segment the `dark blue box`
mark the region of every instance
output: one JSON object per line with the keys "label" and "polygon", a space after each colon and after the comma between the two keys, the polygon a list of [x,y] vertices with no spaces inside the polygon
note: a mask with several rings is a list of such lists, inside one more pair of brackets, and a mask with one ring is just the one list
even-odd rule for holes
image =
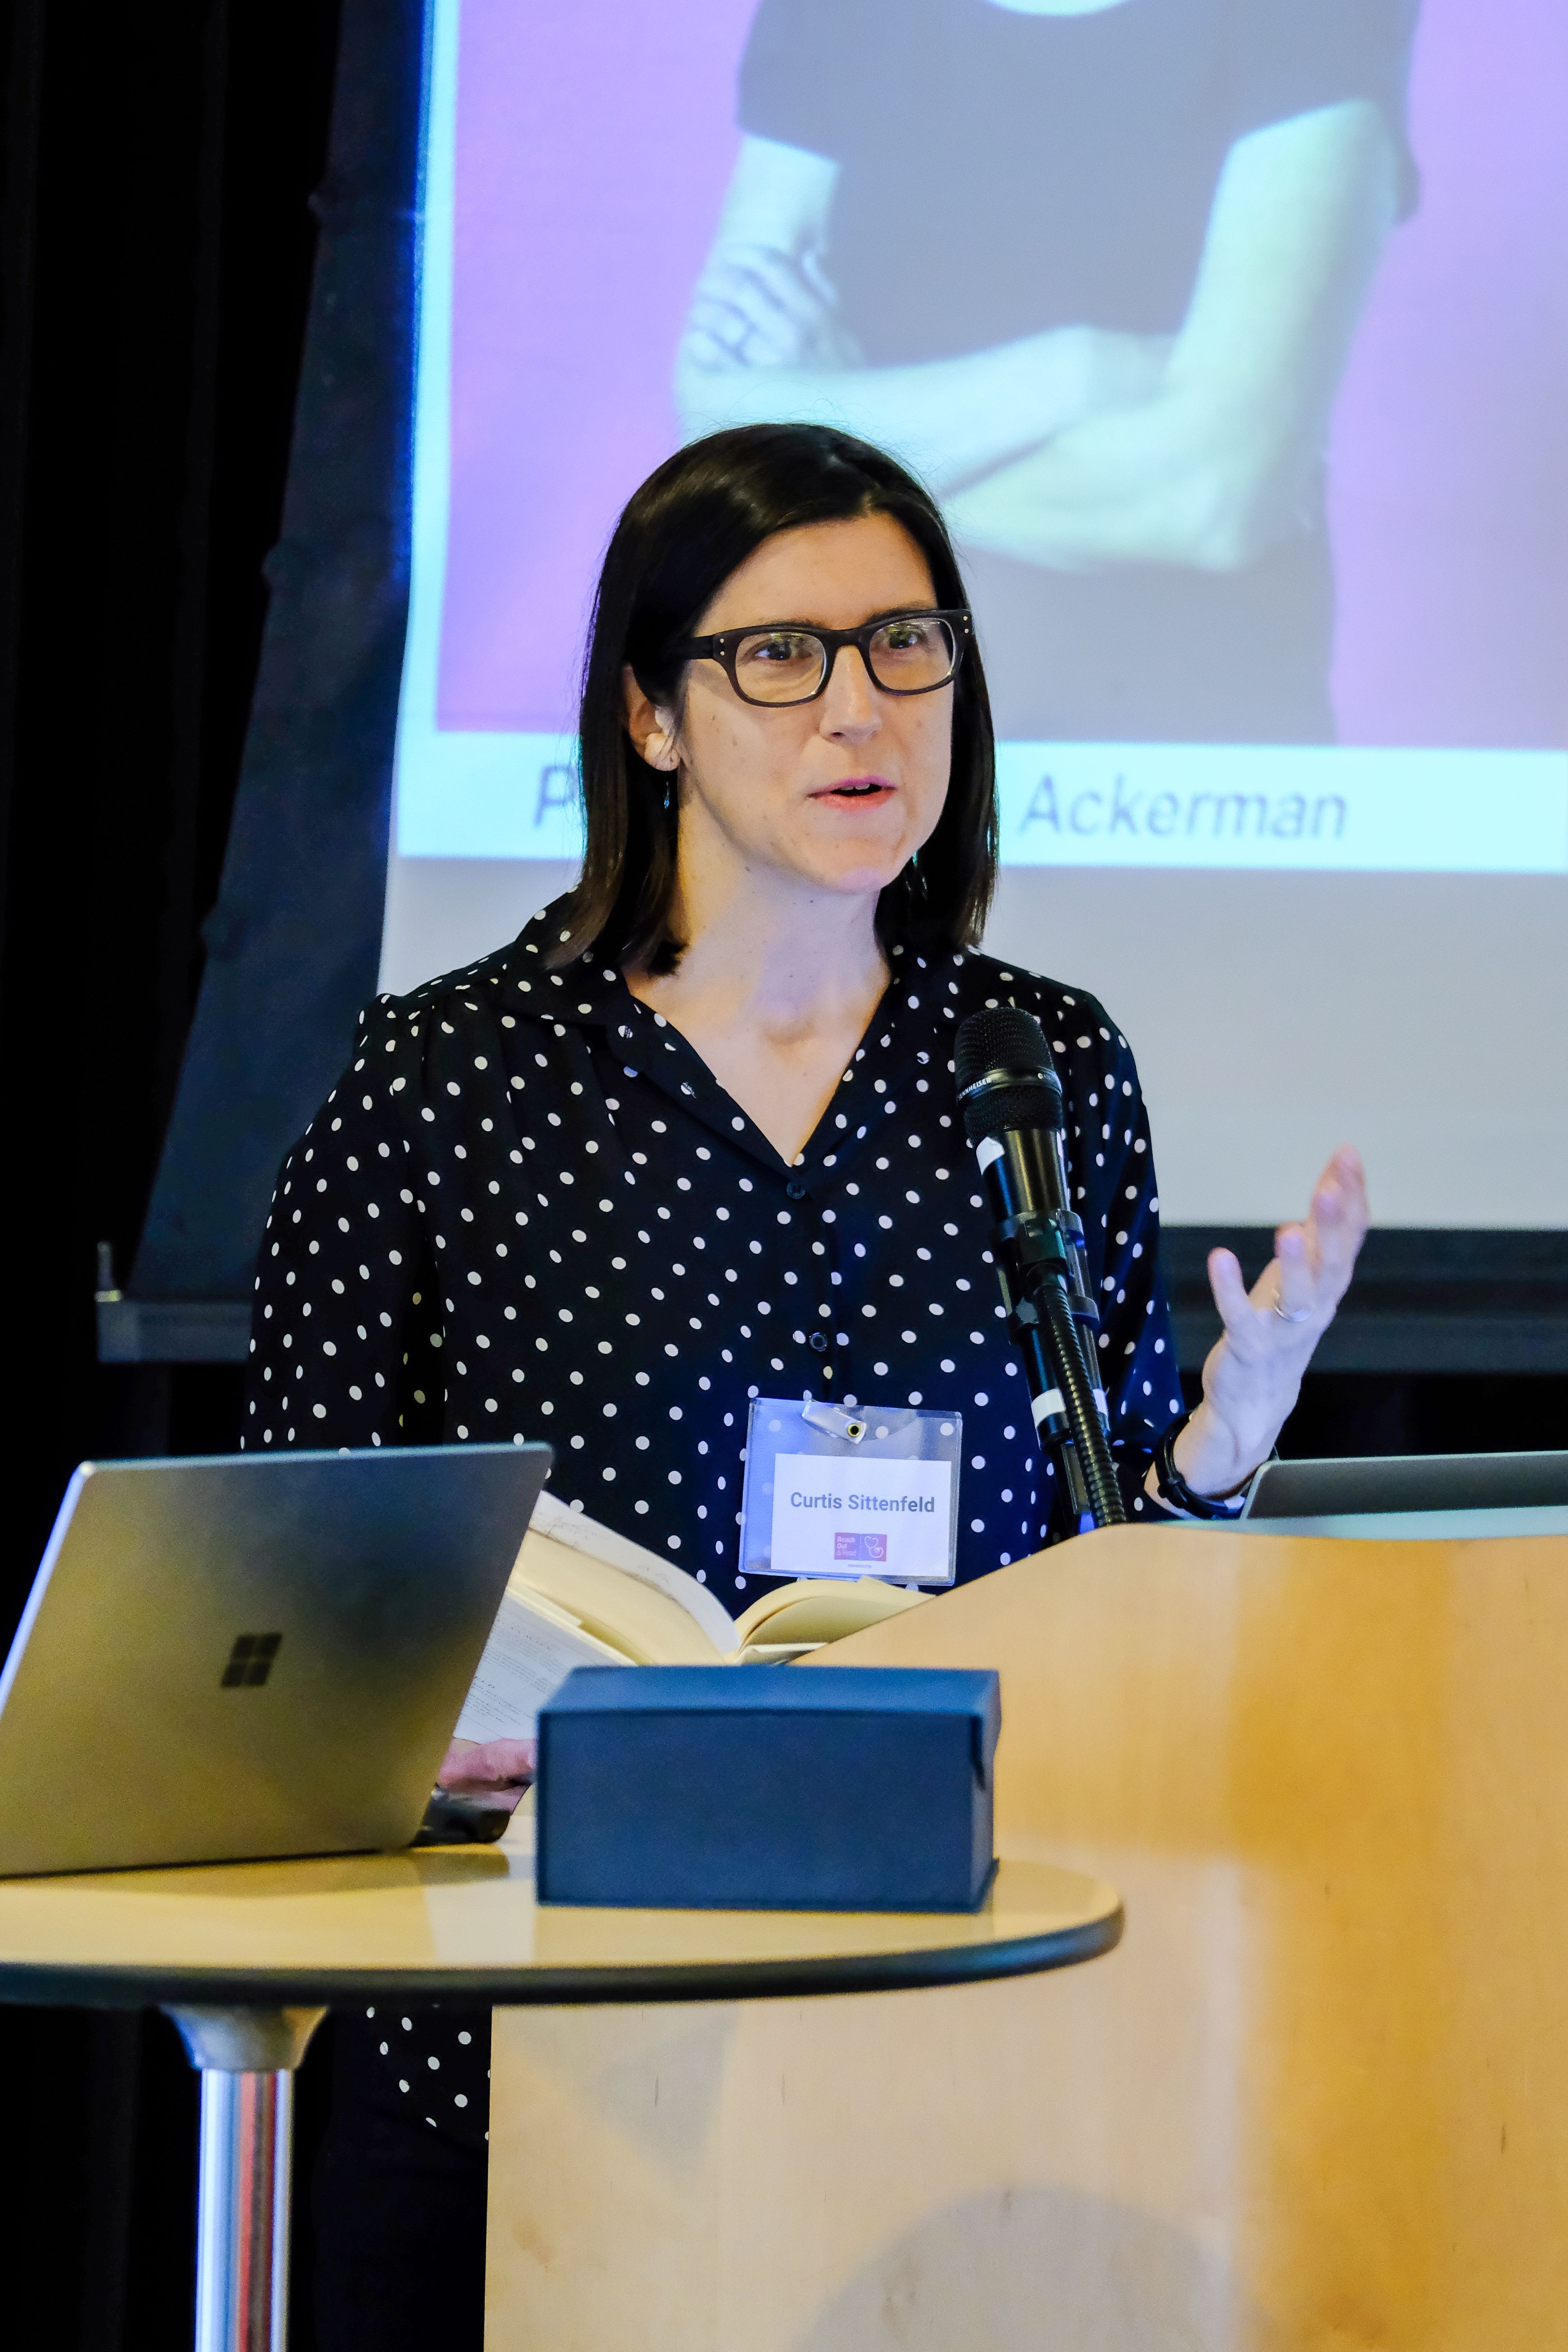
{"label": "dark blue box", "polygon": [[994,1758],[1001,1723],[996,1674],[931,1668],[753,1666],[581,1667],[571,1675],[539,1716],[536,1883],[541,1902],[655,1907],[920,1911],[973,1909],[984,1896],[993,1868]]}

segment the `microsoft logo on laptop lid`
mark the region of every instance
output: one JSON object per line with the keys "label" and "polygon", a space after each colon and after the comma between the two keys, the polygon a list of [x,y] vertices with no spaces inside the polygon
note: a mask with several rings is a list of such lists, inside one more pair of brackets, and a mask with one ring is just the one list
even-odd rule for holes
{"label": "microsoft logo on laptop lid", "polygon": [[224,1688],[252,1687],[266,1685],[283,1638],[279,1633],[244,1633],[236,1638],[226,1664],[220,1678],[220,1686]]}

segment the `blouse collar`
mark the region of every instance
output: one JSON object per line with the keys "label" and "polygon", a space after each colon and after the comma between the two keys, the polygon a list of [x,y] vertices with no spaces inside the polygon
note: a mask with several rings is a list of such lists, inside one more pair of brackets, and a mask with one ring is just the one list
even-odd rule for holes
{"label": "blouse collar", "polygon": [[939,1081],[946,1076],[953,1028],[937,997],[939,971],[970,961],[963,953],[925,955],[898,944],[889,950],[889,982],[818,1124],[792,1169],[735,1102],[685,1037],[667,1018],[634,997],[622,972],[589,949],[554,971],[544,961],[550,946],[563,935],[560,901],[526,924],[510,952],[520,989],[539,1016],[570,1028],[603,1030],[606,1048],[660,1087],[676,1104],[769,1169],[805,1181],[818,1171],[830,1178],[841,1174],[921,1075]]}

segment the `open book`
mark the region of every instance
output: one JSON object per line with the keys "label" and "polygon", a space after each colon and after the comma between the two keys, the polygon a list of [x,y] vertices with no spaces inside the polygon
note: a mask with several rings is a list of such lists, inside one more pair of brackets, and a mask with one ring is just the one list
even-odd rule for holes
{"label": "open book", "polygon": [[872,1579],[789,1581],[767,1591],[737,1621],[692,1575],[554,1499],[542,1493],[457,1727],[457,1736],[476,1740],[532,1737],[539,1709],[576,1665],[591,1664],[711,1664],[784,1660],[919,1603],[926,1596]]}

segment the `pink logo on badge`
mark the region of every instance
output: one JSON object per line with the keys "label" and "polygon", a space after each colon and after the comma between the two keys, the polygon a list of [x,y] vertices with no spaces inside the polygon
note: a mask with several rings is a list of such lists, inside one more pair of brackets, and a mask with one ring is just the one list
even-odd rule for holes
{"label": "pink logo on badge", "polygon": [[834,1556],[836,1560],[853,1560],[885,1563],[887,1557],[887,1536],[880,1533],[838,1531],[834,1536]]}

